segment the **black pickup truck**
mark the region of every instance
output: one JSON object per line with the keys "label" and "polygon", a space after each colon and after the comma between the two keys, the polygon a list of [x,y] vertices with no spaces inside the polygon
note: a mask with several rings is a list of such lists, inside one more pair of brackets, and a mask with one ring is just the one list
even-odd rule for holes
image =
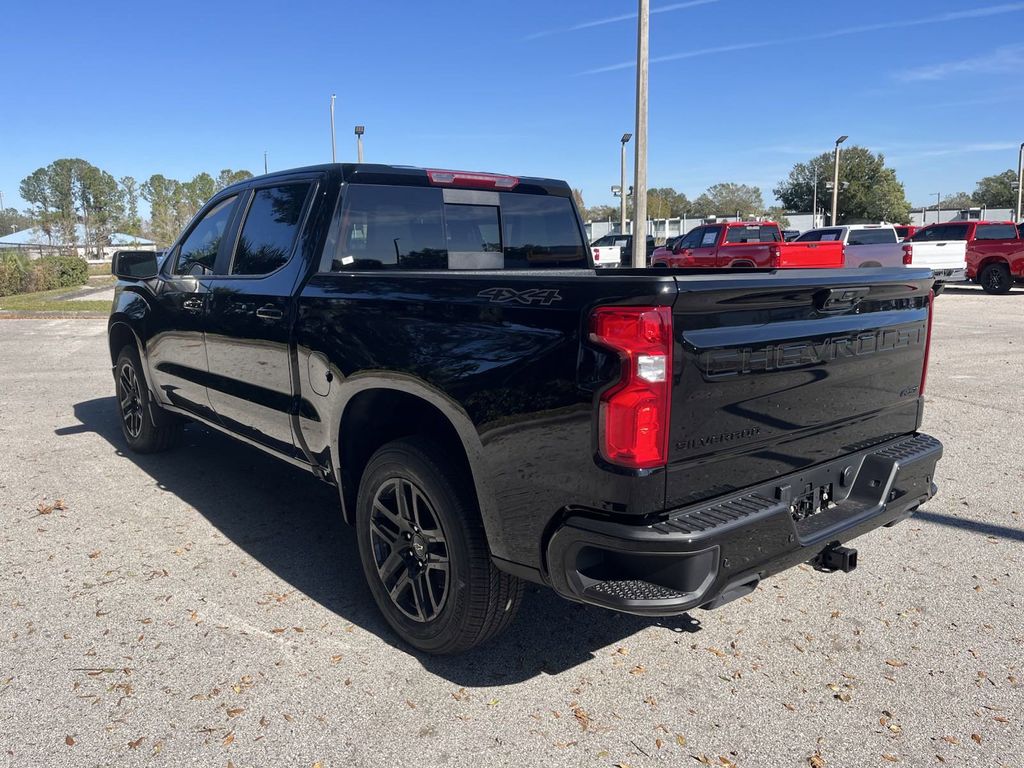
{"label": "black pickup truck", "polygon": [[299,466],[338,488],[343,516],[355,526],[362,565],[374,599],[395,631],[420,651],[451,654],[475,646],[505,628],[518,607],[524,580],[546,584],[568,599],[638,614],[666,615],[719,606],[752,591],[761,579],[808,560],[824,571],[853,569],[857,553],[842,544],[870,530],[906,519],[937,491],[932,478],[942,445],[920,431],[932,314],[928,270],[595,270],[569,187],[562,181],[391,166],[338,164],[305,168],[251,179],[217,193],[194,218],[158,268],[153,253],[121,252],[112,267],[119,279],[109,324],[109,345],[124,438],[138,452],[171,448],[186,421],[201,422]]}

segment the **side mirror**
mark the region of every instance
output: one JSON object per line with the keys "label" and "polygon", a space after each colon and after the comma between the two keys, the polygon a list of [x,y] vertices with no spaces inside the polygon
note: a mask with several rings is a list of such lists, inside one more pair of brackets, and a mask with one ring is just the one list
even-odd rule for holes
{"label": "side mirror", "polygon": [[131,251],[124,250],[113,253],[111,268],[112,274],[120,278],[137,280],[154,278],[158,273],[157,253],[150,251]]}

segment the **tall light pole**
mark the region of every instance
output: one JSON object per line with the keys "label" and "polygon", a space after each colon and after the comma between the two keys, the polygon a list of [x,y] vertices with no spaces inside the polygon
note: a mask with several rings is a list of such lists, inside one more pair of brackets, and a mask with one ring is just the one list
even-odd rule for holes
{"label": "tall light pole", "polygon": [[1016,217],[1015,221],[1021,222],[1022,216],[1022,188],[1024,188],[1024,142],[1020,144],[1018,167],[1018,182],[1016,208]]}
{"label": "tall light pole", "polygon": [[354,130],[357,140],[357,163],[363,163],[363,144],[362,137],[365,131],[365,127],[362,125],[356,125]]}
{"label": "tall light pole", "polygon": [[330,100],[330,124],[331,136],[332,158],[332,163],[336,163],[336,143],[335,120],[335,105],[336,95],[332,93]]}
{"label": "tall light pole", "polygon": [[635,148],[634,175],[634,212],[632,266],[638,268],[646,266],[646,225],[647,203],[646,193],[647,173],[648,85],[648,68],[649,0],[638,0],[638,25]]}
{"label": "tall light pole", "polygon": [[[5,211],[3,196],[3,193],[4,192],[0,191],[0,213],[4,213],[2,212]],[[1018,208],[1019,210],[1019,206],[1018,204]],[[1021,146],[1024,147],[1024,145]]]}
{"label": "tall light pole", "polygon": [[620,234],[625,235],[626,229],[626,144],[631,140],[632,136],[630,133],[624,133],[621,138],[620,181]]}
{"label": "tall light pole", "polygon": [[833,187],[832,208],[830,226],[836,226],[838,200],[839,182],[839,171],[840,145],[849,137],[846,135],[842,135],[835,141],[834,172]]}
{"label": "tall light pole", "polygon": [[941,192],[937,192],[932,194],[936,195],[937,200],[936,201],[936,222],[939,222],[941,218],[940,212]]}
{"label": "tall light pole", "polygon": [[812,228],[818,228],[817,217],[817,202],[818,180],[818,169],[816,164],[813,169],[814,173],[813,180],[812,207]]}
{"label": "tall light pole", "polygon": [[263,154],[264,158],[264,174],[268,173],[268,160],[267,158],[268,154],[266,150],[265,150]]}

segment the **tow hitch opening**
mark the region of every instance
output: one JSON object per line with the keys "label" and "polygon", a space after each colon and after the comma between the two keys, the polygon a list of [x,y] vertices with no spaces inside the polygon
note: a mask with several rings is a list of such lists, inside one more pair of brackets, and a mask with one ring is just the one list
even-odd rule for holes
{"label": "tow hitch opening", "polygon": [[857,567],[857,549],[836,545],[830,545],[815,558],[811,562],[815,569],[826,572],[841,571],[848,574]]}

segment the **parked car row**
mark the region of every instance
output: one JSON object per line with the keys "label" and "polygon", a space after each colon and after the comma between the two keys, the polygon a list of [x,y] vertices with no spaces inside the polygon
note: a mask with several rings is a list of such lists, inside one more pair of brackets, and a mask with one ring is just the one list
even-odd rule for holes
{"label": "parked car row", "polygon": [[[816,228],[803,233],[781,229],[776,222],[718,222],[701,225],[655,249],[653,238],[648,236],[648,265],[659,268],[829,268],[922,267],[931,269],[935,277],[935,291],[940,294],[947,284],[972,280],[990,294],[1007,293],[1014,283],[1024,283],[1024,226],[1007,221],[950,221],[921,227],[866,224]],[[630,266],[632,236],[606,235],[591,245],[595,267]]]}

